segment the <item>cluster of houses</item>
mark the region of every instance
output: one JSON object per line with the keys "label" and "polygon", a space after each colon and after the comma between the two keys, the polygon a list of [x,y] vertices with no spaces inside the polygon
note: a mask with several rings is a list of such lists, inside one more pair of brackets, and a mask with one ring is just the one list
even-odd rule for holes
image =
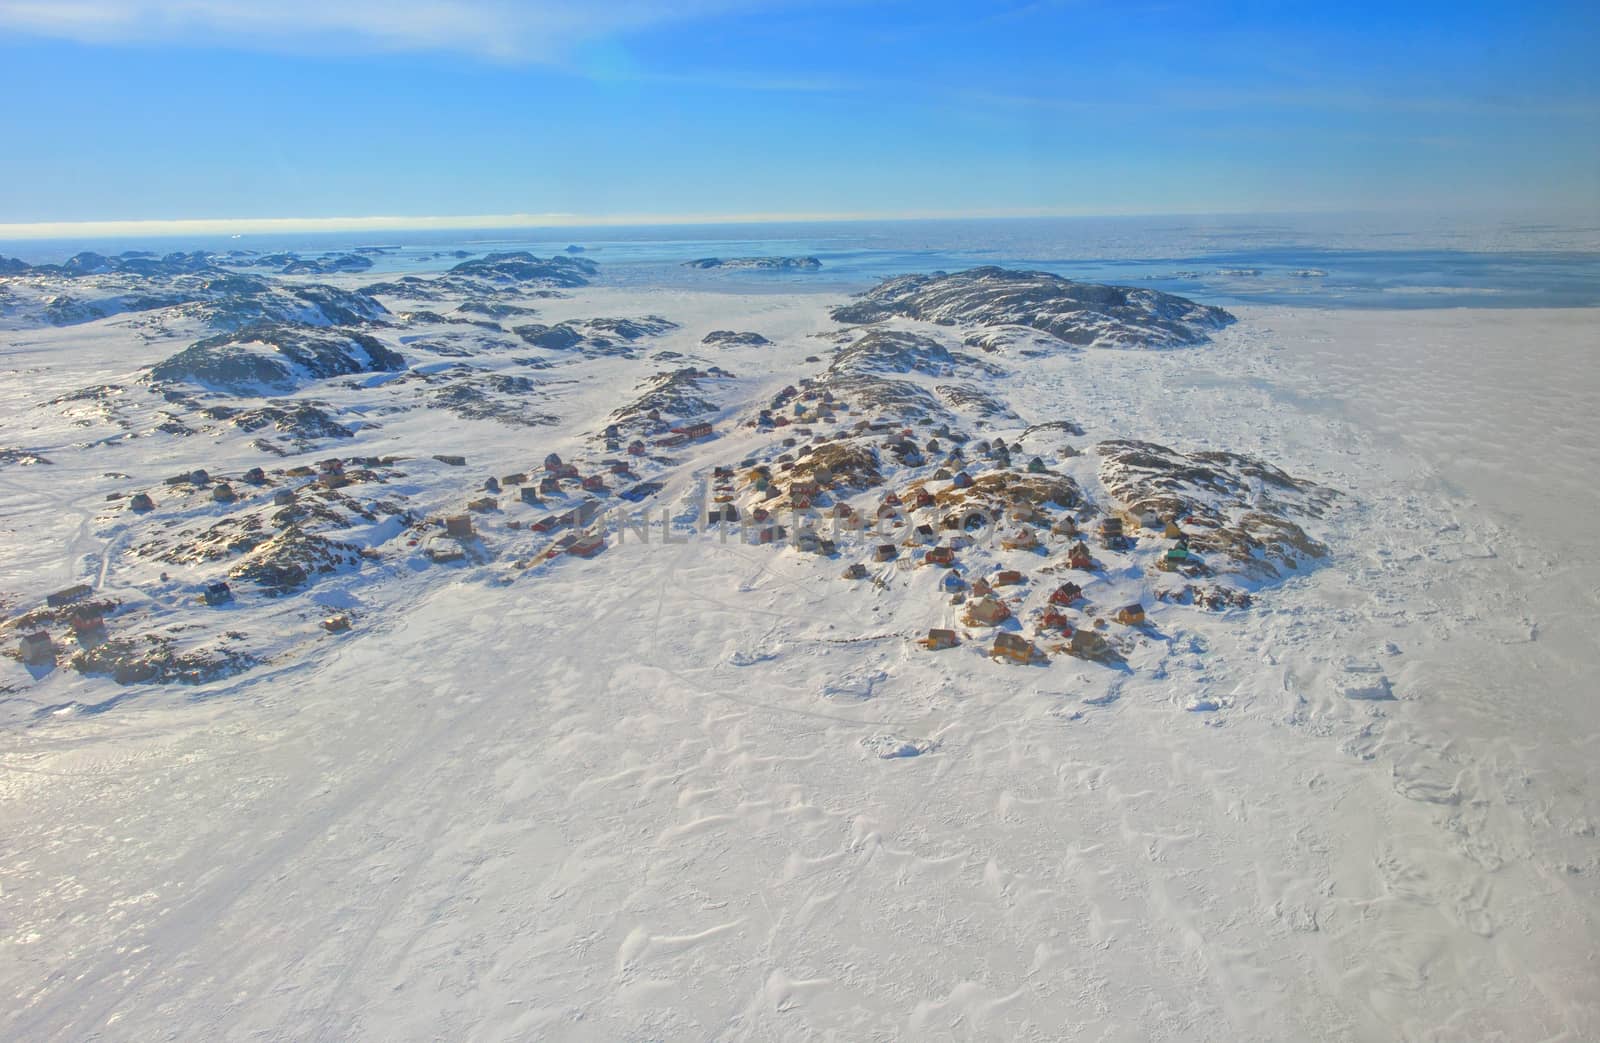
{"label": "cluster of houses", "polygon": [[[1048,499],[1054,476],[1042,457],[1021,458],[1021,448],[999,439],[974,442],[941,424],[924,442],[912,428],[879,418],[824,434],[801,423],[850,410],[827,391],[787,387],[752,424],[761,429],[785,428],[779,454],[766,463],[752,459],[715,469],[710,521],[743,521],[752,543],[767,544],[787,540],[800,552],[831,556],[839,552],[838,540],[822,534],[828,524],[835,535],[872,529],[891,538],[869,546],[868,561],[852,561],[842,572],[843,579],[861,582],[874,576],[871,565],[924,566],[946,570],[937,587],[962,609],[966,628],[993,630],[991,655],[1007,662],[1038,662],[1048,650],[1096,660],[1115,655],[1111,626],[1140,627],[1147,621],[1142,603],[1128,603],[1108,612],[1085,601],[1081,584],[1070,580],[1053,586],[1043,606],[1027,614],[1033,641],[1016,628],[1029,581],[1020,570],[1003,568],[967,581],[960,557],[972,545],[972,530],[996,525],[1000,550],[1044,556],[1043,572],[1103,570],[1087,540],[1095,536],[1107,551],[1128,552],[1140,539],[1165,539],[1155,568],[1188,571],[1204,568],[1175,517],[1104,515],[1091,534],[1094,509]],[[880,481],[842,481],[822,459],[828,447],[881,435],[880,451],[913,468],[938,461],[930,476],[887,491],[865,509],[849,500]],[[920,643],[931,650],[953,647],[962,640],[954,629],[934,627]],[[792,539],[781,522],[803,517]],[[1017,588],[1024,596],[1006,599],[1004,588]]]}

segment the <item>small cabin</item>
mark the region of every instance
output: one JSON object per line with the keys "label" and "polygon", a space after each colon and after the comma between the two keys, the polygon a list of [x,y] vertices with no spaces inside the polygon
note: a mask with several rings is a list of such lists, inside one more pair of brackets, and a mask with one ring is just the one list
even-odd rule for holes
{"label": "small cabin", "polygon": [[1114,617],[1118,623],[1131,626],[1142,624],[1145,620],[1145,612],[1141,604],[1133,603],[1119,608]]}
{"label": "small cabin", "polygon": [[23,634],[19,641],[19,654],[25,664],[35,666],[54,663],[56,652],[55,645],[47,632],[41,630]]}
{"label": "small cabin", "polygon": [[933,480],[943,481],[952,479],[952,474],[948,469],[941,467],[934,472],[932,476]]}
{"label": "small cabin", "polygon": [[958,572],[952,570],[944,575],[940,582],[941,589],[946,593],[954,594],[961,592],[967,585]]}
{"label": "small cabin", "polygon": [[543,502],[538,491],[534,486],[526,485],[519,488],[519,497],[522,503],[532,505],[538,505]]}
{"label": "small cabin", "polygon": [[546,471],[551,472],[557,472],[562,468],[563,464],[562,458],[557,454],[553,452],[545,457],[543,466]]}
{"label": "small cabin", "polygon": [[561,492],[559,481],[556,477],[548,475],[541,479],[538,486],[538,492],[542,495],[559,495]]}
{"label": "small cabin", "polygon": [[469,511],[480,513],[485,513],[498,510],[499,506],[497,499],[493,497],[480,497],[472,500],[468,502],[467,507]]}
{"label": "small cabin", "polygon": [[930,628],[927,637],[922,640],[923,647],[929,650],[941,650],[955,647],[959,644],[955,630],[944,628]]}
{"label": "small cabin", "polygon": [[605,546],[604,538],[597,534],[586,534],[579,537],[567,547],[566,554],[582,558],[591,558]]}
{"label": "small cabin", "polygon": [[153,510],[155,506],[153,499],[147,493],[141,492],[134,495],[129,502],[129,509],[141,513]]}
{"label": "small cabin", "polygon": [[444,521],[446,535],[457,540],[463,540],[472,538],[474,534],[472,522],[469,516],[465,514],[459,514],[446,517]]}
{"label": "small cabin", "polygon": [[1091,554],[1087,545],[1080,540],[1070,548],[1068,554],[1068,566],[1075,569],[1092,569],[1093,565]]}
{"label": "small cabin", "polygon": [[892,544],[883,544],[876,547],[874,553],[874,560],[880,562],[884,562],[892,560],[897,556],[898,552],[896,547]]}
{"label": "small cabin", "polygon": [[1042,474],[1046,472],[1046,467],[1042,458],[1035,456],[1028,461],[1026,469],[1028,473],[1037,474]]}
{"label": "small cabin", "polygon": [[912,504],[918,509],[932,506],[935,502],[933,495],[925,488],[920,487],[910,494]]}
{"label": "small cabin", "polygon": [[233,596],[229,585],[222,581],[215,581],[208,584],[203,588],[202,599],[205,604],[214,606],[223,604],[232,600]]}
{"label": "small cabin", "polygon": [[324,618],[321,622],[321,626],[326,632],[337,633],[348,631],[351,626],[348,616],[341,614]]}
{"label": "small cabin", "polygon": [[1163,533],[1164,538],[1171,539],[1180,539],[1185,536],[1176,519],[1170,519],[1165,522]]}
{"label": "small cabin", "polygon": [[490,476],[485,481],[482,487],[484,491],[492,493],[497,493],[501,492],[501,484],[497,478]]}
{"label": "small cabin", "polygon": [[1067,536],[1075,536],[1078,532],[1078,528],[1074,519],[1069,516],[1063,516],[1054,523],[1051,528],[1052,533],[1056,535]]}
{"label": "small cabin", "polygon": [[608,491],[603,476],[597,475],[592,475],[583,478],[581,481],[581,487],[584,491],[593,492],[604,492]]}
{"label": "small cabin", "polygon": [[1140,524],[1142,528],[1150,530],[1160,530],[1164,529],[1164,524],[1162,520],[1155,511],[1147,511],[1140,515]]}
{"label": "small cabin", "polygon": [[868,570],[864,564],[857,562],[847,567],[843,574],[843,578],[849,580],[858,580],[867,578],[868,574]]}
{"label": "small cabin", "polygon": [[280,489],[274,493],[273,500],[274,506],[287,506],[292,505],[295,501],[295,495],[293,491],[285,489]]}
{"label": "small cabin", "polygon": [[628,445],[627,450],[628,454],[637,457],[646,455],[647,449],[645,443],[641,440],[635,439]]}
{"label": "small cabin", "polygon": [[924,563],[948,567],[954,564],[955,556],[952,548],[945,546],[941,546],[928,549],[924,556]]}
{"label": "small cabin", "polygon": [[264,471],[261,467],[257,466],[249,469],[242,474],[242,480],[248,484],[255,485],[265,484],[266,476]]}
{"label": "small cabin", "polygon": [[213,489],[212,494],[212,498],[215,502],[222,503],[232,503],[237,499],[236,495],[230,486],[225,483],[221,483],[216,485]]}
{"label": "small cabin", "polygon": [[1001,570],[996,576],[993,582],[995,586],[1008,586],[1021,584],[1024,580],[1023,574],[1015,570]]}
{"label": "small cabin", "polygon": [[1124,533],[1122,518],[1113,516],[1102,520],[1099,527],[1099,531],[1102,537],[1121,537]]}
{"label": "small cabin", "polygon": [[528,479],[528,475],[523,472],[516,472],[501,477],[500,481],[502,485],[506,485],[519,486],[527,483]]}
{"label": "small cabin", "polygon": [[1025,664],[1031,662],[1036,653],[1034,645],[1019,635],[1007,631],[996,634],[991,654],[994,658],[1003,658],[1013,662]]}
{"label": "small cabin", "polygon": [[956,489],[967,489],[971,488],[973,484],[973,480],[969,474],[965,471],[961,471],[956,474],[953,479],[953,484]]}
{"label": "small cabin", "polygon": [[435,454],[433,458],[437,461],[449,466],[458,467],[462,467],[466,465],[466,457],[454,454]]}

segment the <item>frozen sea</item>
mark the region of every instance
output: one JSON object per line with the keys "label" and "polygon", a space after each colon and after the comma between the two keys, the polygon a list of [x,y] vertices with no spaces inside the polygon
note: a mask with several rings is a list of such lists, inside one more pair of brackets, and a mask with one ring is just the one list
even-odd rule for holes
{"label": "frozen sea", "polygon": [[[114,240],[0,241],[0,252],[36,263],[62,260],[81,250],[245,250],[336,253],[364,247],[389,247],[376,258],[372,273],[427,274],[455,264],[454,251],[526,250],[547,255],[576,245],[602,266],[598,285],[670,287],[744,292],[860,290],[889,275],[995,265],[1043,270],[1086,281],[1147,286],[1217,303],[1379,308],[1458,307],[1582,307],[1600,305],[1600,218],[1452,216],[1431,218],[1343,214],[1272,217],[1147,217],[885,221],[404,232]],[[812,272],[703,271],[683,268],[686,259],[813,255],[823,266]]]}

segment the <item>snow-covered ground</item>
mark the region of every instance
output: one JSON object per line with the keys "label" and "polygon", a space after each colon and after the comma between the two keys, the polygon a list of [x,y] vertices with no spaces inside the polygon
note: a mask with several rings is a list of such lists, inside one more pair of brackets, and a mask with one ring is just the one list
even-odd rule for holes
{"label": "snow-covered ground", "polygon": [[[1161,604],[1120,670],[1058,656],[1047,666],[999,665],[972,644],[931,654],[908,637],[955,619],[922,569],[867,587],[796,551],[696,538],[680,543],[614,541],[600,556],[512,569],[513,540],[485,563],[443,568],[406,558],[331,579],[256,616],[273,635],[264,666],[205,686],[131,686],[1,662],[0,818],[0,1034],[13,1039],[1250,1039],[1583,1040],[1600,1038],[1600,705],[1594,700],[1600,577],[1585,538],[1600,505],[1600,394],[1593,311],[1303,311],[1261,308],[1202,348],[1018,359],[991,386],[1024,421],[1075,420],[1088,435],[1248,453],[1345,494],[1319,536],[1333,556],[1225,614]],[[53,463],[0,469],[6,595],[38,594],[85,578],[180,620],[190,599],[129,553],[140,523],[105,506],[105,495],[194,466],[236,470],[263,460],[244,437],[154,436],[97,448],[101,419],[78,428],[41,402],[159,360],[184,342],[142,345],[116,320],[4,335],[6,444],[36,447]],[[652,344],[729,368],[728,408],[816,371],[832,295],[588,289],[541,305],[541,320],[661,313],[684,327]],[[655,365],[605,357],[561,370],[538,403],[558,424],[522,429],[428,410],[382,412],[337,453],[466,454],[474,476],[533,468],[549,449],[571,454]],[[756,443],[731,431],[679,454],[663,497],[683,496]],[[430,513],[461,497],[459,471],[418,467],[396,488]],[[702,349],[698,337],[709,328],[761,331],[776,346]],[[332,608],[353,612],[352,633],[324,635],[314,621]],[[1379,675],[1393,683],[1393,701],[1346,697]]]}

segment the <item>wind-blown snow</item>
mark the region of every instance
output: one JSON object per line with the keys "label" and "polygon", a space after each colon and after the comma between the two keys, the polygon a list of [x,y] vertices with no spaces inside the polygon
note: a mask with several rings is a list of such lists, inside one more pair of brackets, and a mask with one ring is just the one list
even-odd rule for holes
{"label": "wind-blown snow", "polygon": [[[212,684],[133,687],[0,662],[0,866],[6,1038],[582,1038],[1586,1039],[1600,1037],[1600,837],[1596,837],[1596,568],[1582,554],[1600,460],[1592,312],[1308,312],[1249,308],[1202,349],[980,356],[997,370],[968,375],[1018,414],[999,431],[1069,419],[1085,436],[1049,430],[1050,444],[1126,439],[1258,457],[1341,497],[1318,531],[1331,557],[1225,613],[1154,601],[1149,578],[1109,577],[1095,597],[1109,605],[1143,596],[1152,618],[1119,668],[1057,656],[1048,667],[998,665],[974,643],[927,653],[907,638],[958,619],[929,570],[883,569],[884,587],[847,582],[806,554],[701,536],[674,545],[615,538],[603,554],[520,570],[486,551],[513,537],[488,518],[484,559],[435,566],[385,517],[334,532],[354,547],[396,552],[275,600],[198,615],[186,568],[132,555],[148,525],[103,498],[202,465],[220,473],[354,454],[413,458],[384,490],[424,515],[460,505],[466,481],[536,467],[549,450],[572,458],[654,372],[715,364],[733,375],[701,383],[722,437],[676,451],[659,503],[693,502],[712,472],[758,442],[732,425],[742,407],[823,366],[832,295],[618,291],[590,286],[536,305],[542,322],[658,313],[677,323],[633,357],[549,352],[522,366],[526,345],[483,348],[473,363],[538,376],[539,427],[415,407],[430,382],[461,379],[434,348],[395,344],[413,367],[378,387],[336,378],[305,389],[355,435],[271,459],[225,421],[190,436],[152,428],[151,397],[128,378],[172,353],[171,341],[141,342],[117,319],[4,333],[0,482],[9,600],[88,580],[172,625],[250,626],[265,665]],[[172,493],[183,526],[215,525],[225,509]],[[711,329],[756,330],[773,343],[699,346]],[[1060,462],[1085,488],[1098,481],[1098,456]],[[336,610],[357,621],[343,636],[315,625]],[[102,384],[126,389],[47,406],[50,400]],[[1394,699],[1349,698],[1383,677]]]}

